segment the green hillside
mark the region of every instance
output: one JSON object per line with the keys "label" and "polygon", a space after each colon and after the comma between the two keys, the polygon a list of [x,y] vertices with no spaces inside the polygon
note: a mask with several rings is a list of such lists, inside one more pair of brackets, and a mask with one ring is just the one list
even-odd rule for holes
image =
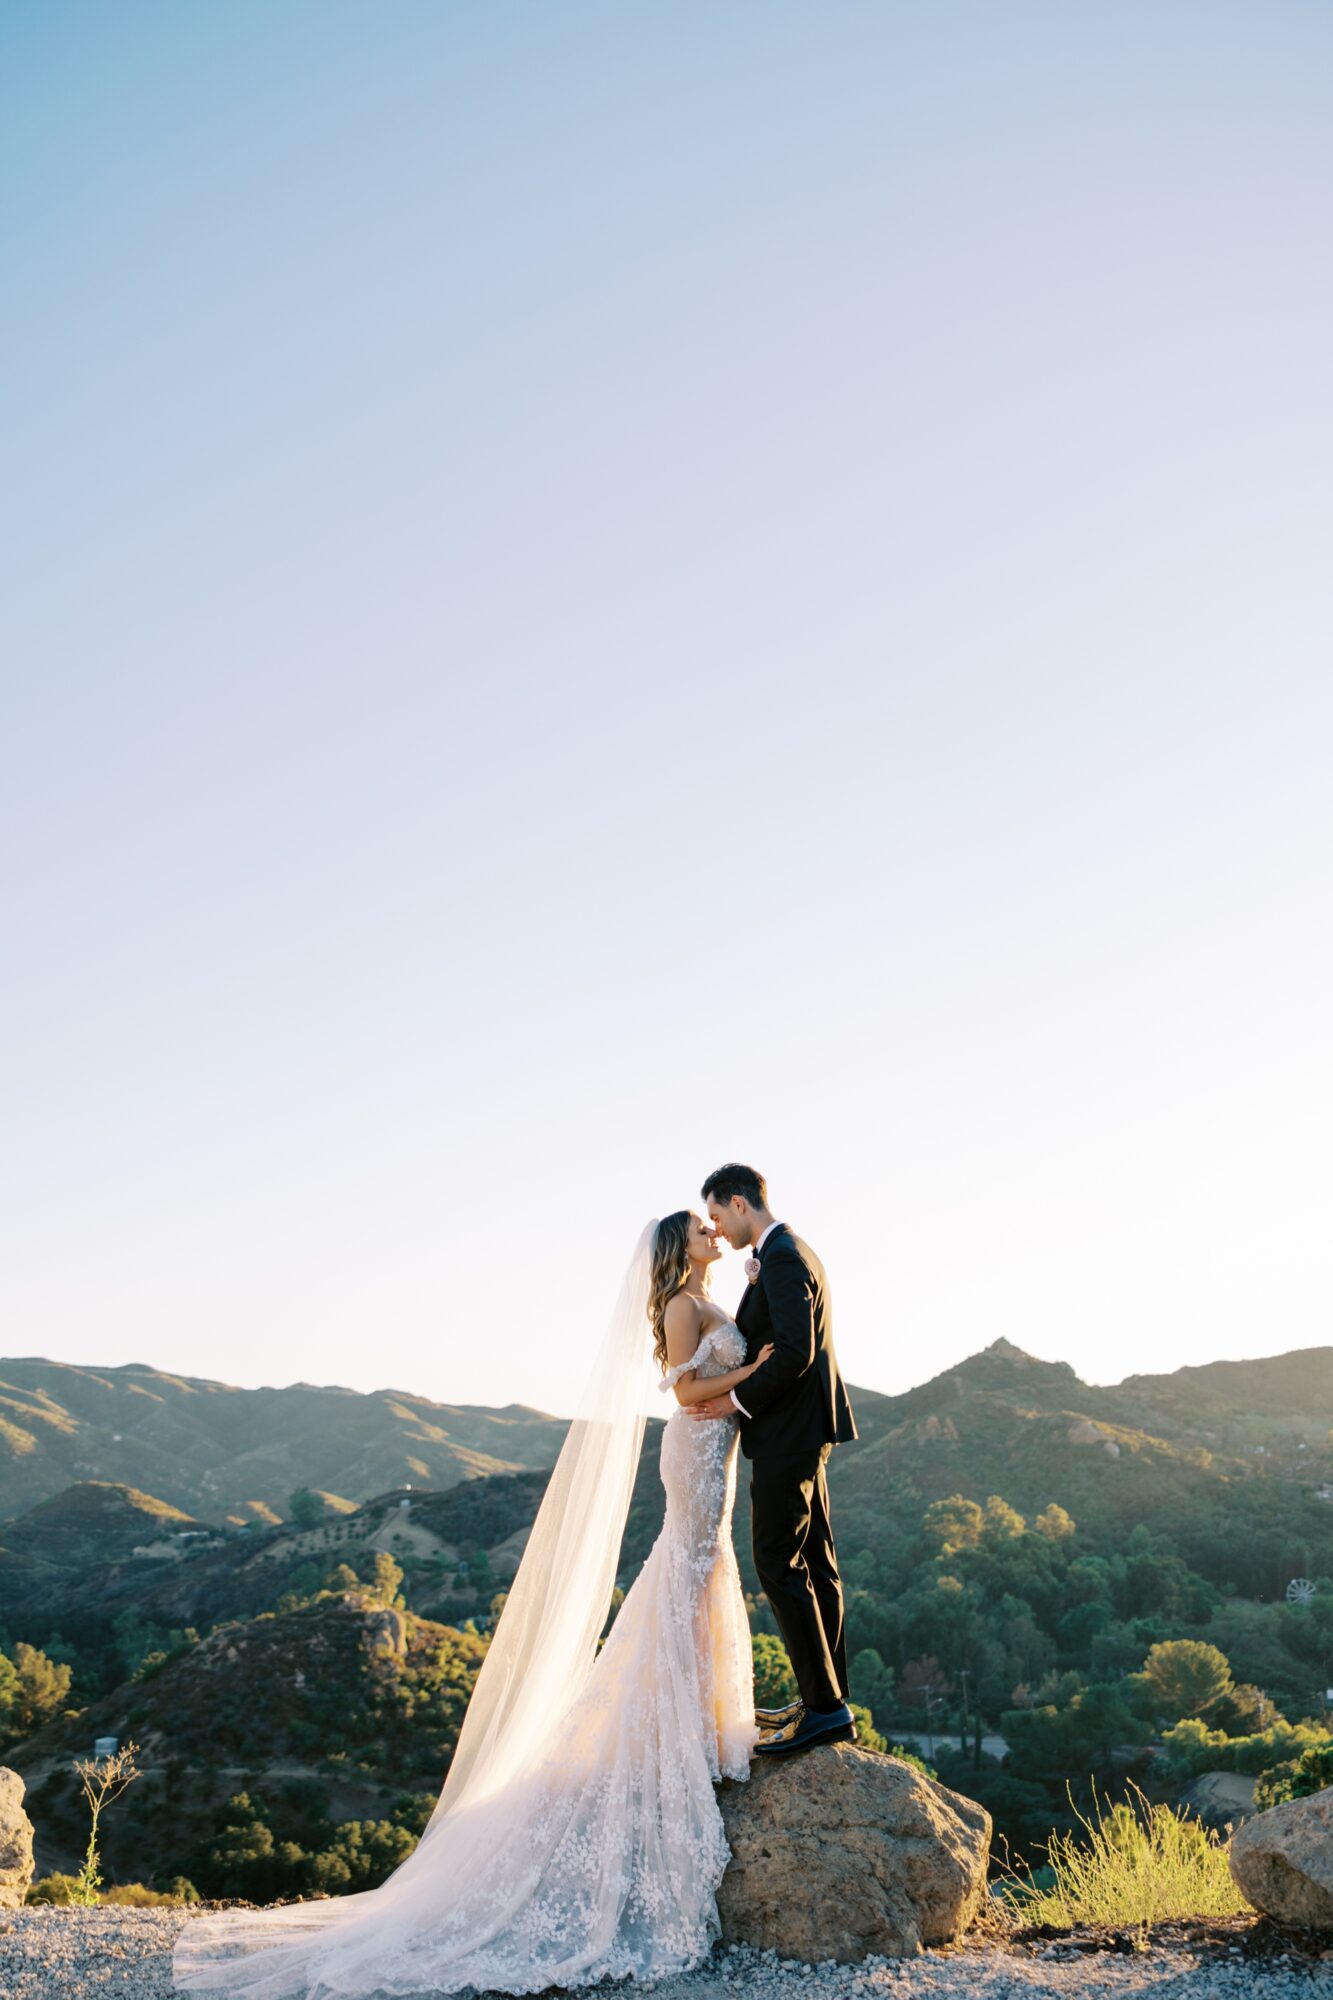
{"label": "green hillside", "polygon": [[[105,1695],[76,1716],[53,1721],[3,1756],[26,1779],[41,1871],[74,1866],[85,1824],[70,1760],[90,1754],[95,1736],[112,1735],[139,1743],[143,1775],[104,1822],[110,1878],[168,1881],[180,1874],[228,1893],[274,1894],[321,1886],[345,1887],[334,1861],[324,1863],[325,1882],[301,1859],[260,1851],[239,1857],[228,1823],[264,1823],[307,1858],[338,1851],[337,1827],[347,1822],[381,1830],[352,1844],[373,1847],[388,1866],[406,1851],[438,1793],[484,1647],[479,1639],[359,1598],[338,1595],[287,1612],[221,1625],[206,1639]],[[229,1810],[227,1802],[240,1793],[250,1804]]]}
{"label": "green hillside", "polygon": [[[1204,1576],[1249,1598],[1277,1598],[1294,1575],[1333,1572],[1333,1503],[1318,1496],[1333,1483],[1333,1349],[1257,1362],[1218,1364],[1227,1374],[1195,1369],[1103,1388],[1082,1384],[1065,1364],[1039,1362],[1004,1340],[899,1397],[886,1399],[877,1438],[836,1457],[835,1487],[840,1543],[875,1548],[918,1518],[923,1505],[957,1491],[981,1500],[995,1492],[1028,1514],[1057,1502],[1072,1513],[1093,1546],[1112,1548],[1138,1523],[1168,1528],[1183,1556]],[[1232,1411],[1221,1398],[1224,1383],[1240,1404]]]}

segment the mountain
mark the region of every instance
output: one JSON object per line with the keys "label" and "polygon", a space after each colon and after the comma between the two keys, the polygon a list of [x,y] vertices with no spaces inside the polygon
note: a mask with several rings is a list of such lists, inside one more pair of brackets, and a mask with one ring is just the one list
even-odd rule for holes
{"label": "mountain", "polygon": [[565,1434],[565,1422],[517,1404],[498,1409],[448,1405],[389,1388],[370,1392],[301,1383],[282,1388],[245,1389],[134,1364],[98,1369],[26,1358],[0,1360],[0,1523],[77,1483],[100,1482],[138,1488],[208,1521],[281,1518],[293,1490],[304,1485],[358,1502],[395,1486],[447,1488],[466,1480],[526,1470],[550,1470]]}
{"label": "mountain", "polygon": [[[528,1471],[549,1472],[562,1444],[568,1421],[522,1405],[493,1408],[445,1404],[395,1389],[369,1392],[300,1383],[282,1388],[246,1389],[133,1364],[97,1369],[30,1358],[0,1360],[0,1525],[75,1484],[99,1483],[139,1489],[208,1522],[278,1521],[286,1516],[291,1492],[303,1486],[356,1505],[390,1489],[447,1489],[463,1482]],[[858,1390],[857,1413],[864,1433],[877,1430],[877,1412],[889,1399]]]}
{"label": "mountain", "polygon": [[1259,1599],[1279,1595],[1293,1574],[1333,1575],[1333,1507],[1323,1495],[1333,1491],[1333,1350],[1318,1349],[1268,1359],[1142,1376],[1108,1387],[1083,1384],[1067,1364],[1043,1362],[1002,1339],[898,1397],[884,1399],[874,1440],[839,1457],[834,1489],[839,1547],[878,1547],[888,1526],[902,1534],[930,1502],[957,1492],[980,1501],[995,1493],[1030,1517],[1054,1502],[1072,1514],[1092,1546],[1112,1550],[1138,1522],[1168,1528],[1182,1555],[1199,1574]]}
{"label": "mountain", "polygon": [[[110,1646],[118,1617],[166,1633],[259,1613],[288,1592],[308,1592],[339,1559],[369,1560],[380,1547],[409,1557],[412,1608],[454,1620],[478,1611],[513,1569],[565,1430],[565,1421],[526,1409],[482,1410],[393,1393],[310,1386],[247,1391],[134,1365],[102,1372],[31,1360],[1,1363],[0,1505],[0,1632],[39,1643],[55,1632],[95,1652]],[[1042,1361],[1002,1339],[897,1397],[853,1390],[861,1439],[838,1450],[832,1484],[839,1545],[850,1556],[914,1534],[927,1504],[956,1492],[981,1501],[994,1492],[1031,1517],[1054,1501],[1074,1515],[1091,1546],[1113,1548],[1139,1522],[1168,1525],[1184,1557],[1203,1577],[1261,1599],[1280,1594],[1293,1574],[1333,1575],[1333,1349],[1318,1349],[1088,1386],[1064,1363]],[[661,1523],[660,1423],[650,1422],[625,1536],[621,1582],[632,1576]],[[291,1491],[302,1485],[325,1490],[327,1518],[308,1530],[283,1521]],[[750,1588],[742,1465],[738,1544]],[[116,1460],[121,1477],[103,1472],[100,1457]],[[61,1492],[41,1490],[74,1471]]]}
{"label": "mountain", "polygon": [[1145,1374],[1128,1376],[1113,1392],[1124,1408],[1153,1408],[1162,1416],[1235,1441],[1258,1440],[1274,1425],[1308,1437],[1324,1434],[1333,1422],[1333,1348],[1312,1348],[1253,1360],[1221,1361],[1181,1368],[1169,1374]]}
{"label": "mountain", "polygon": [[[70,1864],[81,1824],[68,1761],[105,1732],[139,1739],[146,1776],[127,1796],[111,1866],[118,1875],[190,1876],[206,1894],[302,1894],[340,1884],[371,1852],[387,1867],[437,1792],[492,1613],[520,1555],[566,1426],[536,1412],[462,1410],[388,1392],[238,1390],[138,1367],[97,1372],[3,1362],[10,1425],[19,1402],[46,1477],[68,1462],[39,1426],[113,1444],[136,1478],[81,1477],[0,1522],[0,1648],[26,1640],[75,1666],[67,1711],[4,1753],[33,1784],[45,1866]],[[1242,1688],[1299,1718],[1327,1684],[1323,1600],[1333,1594],[1333,1352],[1323,1349],[1094,1385],[1001,1339],[895,1398],[853,1390],[861,1438],[836,1452],[831,1478],[834,1521],[848,1586],[849,1640],[871,1705],[910,1726],[909,1665],[935,1656],[993,1724],[1033,1688],[1074,1727],[1068,1684],[1120,1684],[1159,1638],[1190,1636],[1221,1645]],[[619,1582],[627,1588],[661,1523],[660,1423],[649,1423],[624,1538]],[[1061,1808],[1035,1766],[994,1779],[1021,1792],[988,1800],[1027,1838]],[[1001,1495],[980,1538],[944,1546],[926,1509],[957,1492],[980,1503]],[[738,1467],[736,1542],[756,1633],[774,1629],[750,1566],[745,1463]],[[424,1486],[420,1449],[405,1479],[403,1457],[428,1428],[452,1483]],[[324,1490],[323,1518],[277,1519],[296,1485]],[[382,1554],[401,1563],[406,1613],[385,1607],[386,1585]],[[1284,1602],[1287,1581],[1300,1574],[1315,1581],[1314,1610]],[[323,1413],[341,1425],[342,1464],[317,1431]],[[201,1462],[229,1499],[228,1518],[210,1508]],[[394,1477],[367,1495],[357,1482],[386,1461]],[[172,1431],[184,1436],[189,1466],[172,1465]],[[283,1422],[289,1458],[266,1458]],[[263,1873],[243,1857],[286,1855]]]}

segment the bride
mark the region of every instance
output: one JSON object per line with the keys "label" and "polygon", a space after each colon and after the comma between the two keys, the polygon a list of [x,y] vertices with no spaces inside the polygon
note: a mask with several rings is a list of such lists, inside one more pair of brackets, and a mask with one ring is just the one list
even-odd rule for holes
{"label": "bride", "polygon": [[[416,1849],[379,1888],[312,1902],[204,1914],[187,1922],[174,1948],[173,1975],[177,1992],[228,1994],[242,2000],[390,2000],[473,1989],[522,1994],[628,1976],[652,1981],[701,1961],[719,1932],[715,1894],[730,1855],[713,1787],[722,1778],[746,1779],[756,1737],[750,1637],[730,1531],[736,1479],[736,1419],[691,1422],[687,1408],[740,1384],[769,1357],[768,1347],[747,1368],[743,1336],[708,1295],[708,1269],[722,1253],[698,1215],[683,1210],[647,1226],[637,1246],[600,1354],[557,1462],[469,1704],[444,1787]],[[600,1649],[644,1428],[651,1332],[660,1389],[677,1399],[661,1443],[664,1526]]]}

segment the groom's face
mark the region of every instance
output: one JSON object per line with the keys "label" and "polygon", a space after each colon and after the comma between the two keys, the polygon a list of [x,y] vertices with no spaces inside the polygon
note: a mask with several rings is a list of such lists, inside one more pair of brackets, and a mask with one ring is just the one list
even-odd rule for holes
{"label": "groom's face", "polygon": [[753,1235],[753,1216],[748,1204],[739,1195],[724,1204],[710,1196],[706,1202],[710,1221],[733,1249],[743,1249],[751,1243]]}

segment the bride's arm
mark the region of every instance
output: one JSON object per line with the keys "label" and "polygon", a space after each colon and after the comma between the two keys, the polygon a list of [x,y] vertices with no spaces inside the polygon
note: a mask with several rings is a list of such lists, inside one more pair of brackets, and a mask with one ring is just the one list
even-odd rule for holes
{"label": "bride's arm", "polygon": [[754,1362],[719,1376],[698,1377],[692,1373],[682,1377],[674,1384],[674,1392],[679,1402],[686,1406],[726,1395],[729,1390],[747,1381],[773,1351],[771,1345],[764,1349]]}
{"label": "bride's arm", "polygon": [[[700,1343],[698,1306],[687,1294],[679,1293],[667,1305],[664,1318],[668,1365],[674,1368],[686,1363],[697,1351]],[[698,1377],[691,1372],[683,1373],[673,1385],[675,1396],[682,1405],[696,1404],[727,1393],[732,1388],[748,1380],[773,1350],[770,1344],[752,1363],[720,1376]]]}

